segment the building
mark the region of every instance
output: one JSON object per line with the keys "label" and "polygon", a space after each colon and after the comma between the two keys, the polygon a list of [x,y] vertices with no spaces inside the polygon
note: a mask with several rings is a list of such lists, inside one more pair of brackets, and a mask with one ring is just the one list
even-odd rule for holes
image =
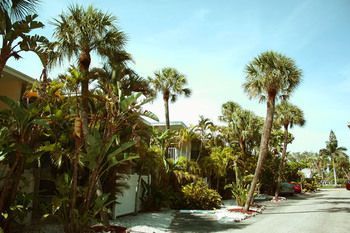
{"label": "building", "polygon": [[[176,161],[178,160],[180,156],[186,157],[187,159],[191,159],[191,142],[185,143],[181,145],[176,141],[172,142],[170,147],[168,147],[168,158],[172,158],[175,162]],[[170,129],[173,130],[180,130],[188,127],[181,121],[172,121],[174,122],[170,122]],[[164,131],[166,128],[166,124],[163,122],[158,122],[156,123],[150,123],[151,126],[156,128],[161,131]]]}
{"label": "building", "polygon": [[[8,66],[5,66],[5,67],[2,74],[1,73],[0,84],[0,96],[7,96],[16,101],[20,100],[28,85],[30,85],[34,83],[35,79]],[[0,109],[2,109],[5,107],[4,103],[0,102]]]}

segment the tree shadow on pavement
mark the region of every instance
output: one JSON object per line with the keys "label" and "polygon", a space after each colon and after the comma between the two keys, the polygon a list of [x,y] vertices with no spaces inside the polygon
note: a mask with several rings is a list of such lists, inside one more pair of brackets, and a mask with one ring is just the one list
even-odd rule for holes
{"label": "tree shadow on pavement", "polygon": [[348,207],[333,207],[331,208],[326,208],[317,210],[303,211],[295,211],[277,212],[267,212],[263,214],[266,215],[276,215],[293,214],[300,214],[317,213],[339,213],[341,212],[346,213],[350,213],[350,208]]}
{"label": "tree shadow on pavement", "polygon": [[169,230],[172,232],[212,232],[229,230],[240,229],[244,228],[247,225],[241,224],[237,222],[232,221],[222,222],[217,220],[215,216],[205,215],[195,215],[187,213],[177,213],[172,222]]}
{"label": "tree shadow on pavement", "polygon": [[350,197],[323,197],[318,199],[331,200],[349,200],[348,203],[350,203]]}

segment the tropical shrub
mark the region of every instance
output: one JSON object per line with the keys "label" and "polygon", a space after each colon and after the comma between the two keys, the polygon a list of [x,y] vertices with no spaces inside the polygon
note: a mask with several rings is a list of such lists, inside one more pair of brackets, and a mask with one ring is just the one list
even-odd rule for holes
{"label": "tropical shrub", "polygon": [[319,183],[315,177],[311,178],[307,178],[303,179],[302,184],[303,191],[310,192],[316,191],[319,187]]}
{"label": "tropical shrub", "polygon": [[141,184],[143,188],[143,192],[141,194],[142,209],[146,211],[156,211],[161,209],[161,207],[168,206],[169,206],[169,198],[170,192],[159,186],[155,187],[155,185],[153,184],[148,184],[142,180],[141,179]]}
{"label": "tropical shrub", "polygon": [[245,203],[247,199],[248,192],[248,188],[246,186],[238,185],[237,185],[233,183],[228,185],[227,186],[226,184],[225,189],[231,189],[232,197],[236,200],[236,204],[240,206],[243,206]]}
{"label": "tropical shrub", "polygon": [[208,188],[208,186],[203,180],[199,180],[193,183],[189,184],[188,184],[182,187],[183,202],[184,206],[181,208],[188,209],[212,209],[219,208],[221,204],[222,200],[221,195],[220,197],[219,193],[212,189]]}
{"label": "tropical shrub", "polygon": [[244,206],[248,196],[249,184],[253,177],[252,175],[248,175],[244,177],[243,176],[242,182],[237,184],[233,183],[225,186],[225,189],[231,189],[232,197],[236,200],[236,204],[240,206]]}

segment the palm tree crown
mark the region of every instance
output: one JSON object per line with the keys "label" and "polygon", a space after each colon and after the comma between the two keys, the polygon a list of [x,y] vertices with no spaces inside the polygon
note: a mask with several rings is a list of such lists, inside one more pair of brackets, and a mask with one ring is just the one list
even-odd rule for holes
{"label": "palm tree crown", "polygon": [[285,127],[289,127],[291,128],[295,125],[303,126],[305,123],[304,114],[302,110],[295,105],[292,104],[287,101],[283,101],[278,105],[276,107],[276,123]]}
{"label": "palm tree crown", "polygon": [[300,69],[298,69],[295,63],[292,59],[285,56],[279,53],[271,51],[268,51],[263,53],[254,59],[251,63],[247,65],[246,70],[246,81],[243,86],[244,89],[248,94],[251,98],[258,98],[262,101],[265,101],[268,96],[273,97],[280,96],[285,98],[289,96],[290,94],[296,87],[300,82],[302,73]]}
{"label": "palm tree crown", "polygon": [[69,7],[68,13],[61,13],[53,23],[55,27],[54,36],[57,41],[57,46],[61,54],[59,61],[61,62],[64,57],[70,59],[74,57],[79,57],[79,65],[88,70],[91,61],[90,52],[95,51],[100,55],[106,56],[113,55],[113,52],[122,50],[126,42],[126,38],[123,32],[118,29],[115,25],[116,18],[113,16],[105,13],[91,6],[86,9],[77,5]]}
{"label": "palm tree crown", "polygon": [[178,95],[183,95],[187,97],[191,96],[191,90],[188,88],[184,88],[187,83],[186,77],[173,68],[163,68],[162,70],[154,73],[154,77],[148,79],[152,85],[154,90],[158,92],[162,93],[163,98],[165,107],[165,116],[167,129],[170,129],[169,110],[168,103],[169,99],[173,102],[177,101]]}
{"label": "palm tree crown", "polygon": [[151,81],[155,89],[155,90],[159,91],[163,94],[163,98],[169,100],[170,98],[171,102],[174,102],[177,100],[178,95],[184,95],[188,98],[191,94],[191,90],[188,88],[183,87],[187,84],[187,82],[186,77],[175,69],[173,68],[165,68],[160,71],[154,73],[155,77]]}

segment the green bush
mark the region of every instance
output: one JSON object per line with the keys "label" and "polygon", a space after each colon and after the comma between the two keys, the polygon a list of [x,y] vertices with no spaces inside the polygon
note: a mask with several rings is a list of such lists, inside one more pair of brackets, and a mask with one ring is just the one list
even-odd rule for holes
{"label": "green bush", "polygon": [[247,199],[248,194],[248,190],[249,190],[247,186],[239,185],[237,185],[233,183],[225,186],[225,189],[231,189],[232,197],[236,200],[236,204],[239,206],[244,206],[245,203]]}
{"label": "green bush", "polygon": [[203,180],[199,180],[193,183],[189,184],[188,184],[182,187],[183,201],[184,206],[182,206],[182,208],[187,209],[204,209],[206,210],[218,208],[220,207],[222,200],[222,199],[218,192],[212,189],[208,188],[208,186]]}
{"label": "green bush", "polygon": [[316,191],[319,187],[319,182],[318,184],[317,179],[313,178],[307,178],[302,181],[302,186],[303,190],[307,192],[311,192]]}

